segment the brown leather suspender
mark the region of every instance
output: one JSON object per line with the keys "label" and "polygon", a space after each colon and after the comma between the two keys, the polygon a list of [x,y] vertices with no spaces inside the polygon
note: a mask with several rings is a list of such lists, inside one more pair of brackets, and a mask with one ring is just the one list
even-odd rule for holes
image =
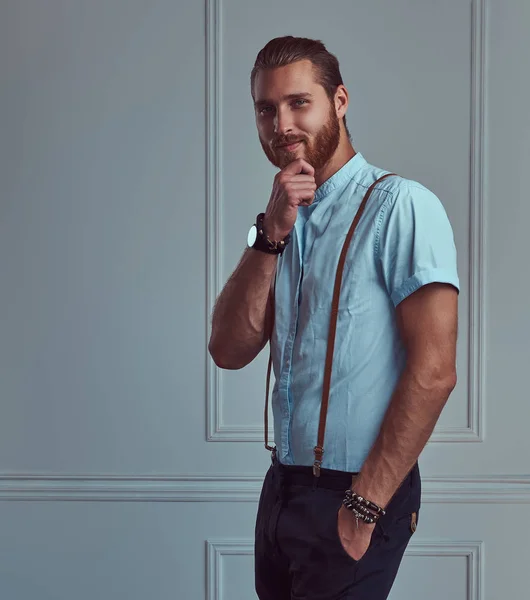
{"label": "brown leather suspender", "polygon": [[[345,240],[338,263],[333,294],[325,366],[322,397],[317,444],[314,448],[313,474],[319,478],[324,450],[324,441],[330,389],[335,339],[338,315],[338,310],[343,272],[347,253],[356,228],[363,214],[365,207],[372,192],[376,185],[386,178],[396,174],[388,173],[374,182],[367,191],[355,216]],[[272,364],[272,355],[270,352],[267,372],[266,395],[264,419],[265,423],[265,446],[267,450],[275,451],[276,449],[268,444],[268,405],[270,385],[270,379]],[[275,305],[273,311],[273,319],[275,310]]]}

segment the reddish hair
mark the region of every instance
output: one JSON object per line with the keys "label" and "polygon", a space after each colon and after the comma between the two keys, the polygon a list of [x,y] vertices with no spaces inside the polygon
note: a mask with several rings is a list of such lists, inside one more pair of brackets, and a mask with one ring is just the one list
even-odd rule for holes
{"label": "reddish hair", "polygon": [[[303,60],[309,60],[314,68],[316,82],[322,86],[332,103],[338,86],[344,85],[337,57],[327,50],[324,44],[319,40],[289,36],[285,36],[272,39],[258,53],[251,75],[251,92],[254,99],[254,86],[256,77],[259,71],[281,67]],[[352,139],[346,124],[345,115],[343,119],[347,135]]]}

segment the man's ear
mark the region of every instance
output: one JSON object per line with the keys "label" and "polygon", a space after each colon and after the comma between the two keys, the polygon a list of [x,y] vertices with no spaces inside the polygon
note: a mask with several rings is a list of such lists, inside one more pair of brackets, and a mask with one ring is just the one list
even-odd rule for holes
{"label": "man's ear", "polygon": [[349,101],[349,96],[346,87],[343,85],[339,85],[335,93],[335,99],[334,99],[336,114],[339,119],[343,118],[346,113],[348,107]]}

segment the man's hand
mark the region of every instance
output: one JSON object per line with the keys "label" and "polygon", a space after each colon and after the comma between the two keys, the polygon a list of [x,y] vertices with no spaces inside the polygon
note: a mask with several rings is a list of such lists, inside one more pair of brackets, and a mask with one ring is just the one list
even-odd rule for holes
{"label": "man's hand", "polygon": [[306,161],[302,159],[296,159],[275,175],[271,196],[265,213],[264,228],[266,235],[272,240],[278,241],[284,239],[291,231],[297,218],[298,206],[303,205],[310,205],[313,201],[315,192],[317,188],[314,175],[314,168]]}
{"label": "man's hand", "polygon": [[357,530],[356,520],[354,514],[343,505],[338,512],[338,521],[337,525],[339,538],[345,550],[350,557],[357,561],[363,556],[369,547],[373,531],[375,528],[375,524],[367,524],[360,520]]}

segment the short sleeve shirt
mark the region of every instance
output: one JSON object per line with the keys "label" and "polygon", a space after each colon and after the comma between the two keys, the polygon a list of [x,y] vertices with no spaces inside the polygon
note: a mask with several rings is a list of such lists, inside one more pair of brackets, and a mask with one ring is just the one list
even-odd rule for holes
{"label": "short sleeve shirt", "polygon": [[[352,472],[359,471],[378,434],[383,418],[405,364],[406,354],[397,328],[395,309],[400,302],[424,285],[435,282],[450,284],[459,291],[456,250],[453,233],[446,211],[437,196],[418,182],[392,175],[374,188],[348,250],[342,281],[322,467]],[[358,153],[319,188],[311,206],[299,208],[290,243],[278,260],[275,294],[275,321],[271,344],[275,382],[272,394],[274,437],[279,460],[285,464],[312,465],[318,430],[333,288],[339,257],[349,228],[368,188],[387,171],[370,164]]]}

